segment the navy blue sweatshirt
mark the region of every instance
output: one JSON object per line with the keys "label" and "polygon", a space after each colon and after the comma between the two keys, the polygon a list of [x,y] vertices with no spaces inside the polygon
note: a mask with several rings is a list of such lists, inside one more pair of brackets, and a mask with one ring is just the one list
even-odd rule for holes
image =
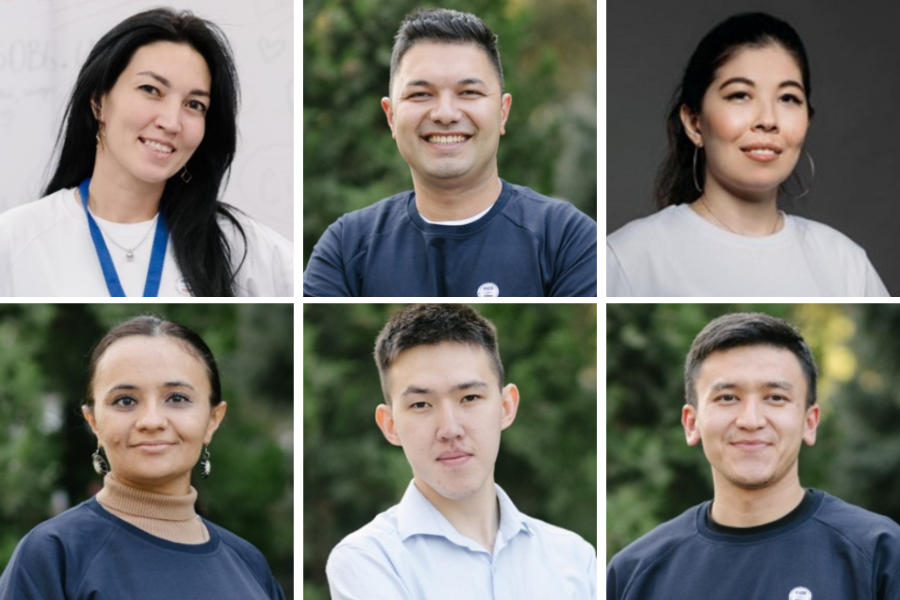
{"label": "navy blue sweatshirt", "polygon": [[659,526],[624,549],[612,559],[607,570],[607,600],[900,600],[900,526],[891,520],[859,508],[818,490],[810,490],[805,501],[790,514],[774,523],[747,529],[721,527],[710,520],[708,513],[710,503],[706,502]]}
{"label": "navy blue sweatshirt", "polygon": [[597,223],[568,203],[543,196],[530,189],[503,181],[501,195],[488,213],[474,222],[459,226],[431,224],[424,221],[416,209],[414,192],[405,192],[383,200],[367,208],[346,214],[329,227],[316,245],[304,273],[304,296],[432,297],[437,296],[474,297],[478,296],[537,297],[546,296],[597,297]]}
{"label": "navy blue sweatshirt", "polygon": [[210,535],[209,541],[199,545],[180,544],[157,538],[110,514],[93,498],[37,526],[18,545],[0,580],[0,600],[284,600],[284,595],[261,553],[252,545],[224,529],[204,520]]}

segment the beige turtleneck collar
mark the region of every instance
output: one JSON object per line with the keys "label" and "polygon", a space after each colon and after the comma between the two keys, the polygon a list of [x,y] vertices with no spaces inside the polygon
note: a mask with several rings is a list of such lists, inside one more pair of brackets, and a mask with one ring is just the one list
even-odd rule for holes
{"label": "beige turtleneck collar", "polygon": [[209,539],[208,531],[196,513],[194,507],[197,496],[197,490],[191,486],[189,494],[177,496],[165,495],[141,490],[122,484],[110,474],[105,475],[103,488],[96,497],[101,506],[115,516],[154,536],[174,542],[186,544],[202,544]]}

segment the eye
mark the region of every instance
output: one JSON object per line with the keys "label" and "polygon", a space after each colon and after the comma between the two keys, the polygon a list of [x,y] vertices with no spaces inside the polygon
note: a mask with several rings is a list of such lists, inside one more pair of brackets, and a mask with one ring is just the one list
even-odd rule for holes
{"label": "eye", "polygon": [[724,394],[716,398],[716,401],[730,403],[738,400],[737,396],[733,394]]}
{"label": "eye", "polygon": [[415,92],[408,95],[406,99],[422,99],[426,98],[430,95],[429,94],[425,92]]}
{"label": "eye", "polygon": [[181,394],[172,394],[167,400],[172,403],[177,404],[185,404],[193,401],[189,398]]}
{"label": "eye", "polygon": [[781,100],[798,105],[803,105],[804,103],[803,99],[798,96],[794,94],[786,94],[781,96]]}
{"label": "eye", "polygon": [[136,405],[137,401],[133,397],[129,396],[118,396],[112,403],[112,405],[117,406],[128,408]]}
{"label": "eye", "polygon": [[470,403],[480,399],[480,395],[471,394],[473,395],[468,395],[463,398],[463,402]]}
{"label": "eye", "polygon": [[462,95],[472,96],[473,97],[481,96],[485,95],[481,92],[477,90],[466,90],[462,92]]}
{"label": "eye", "polygon": [[742,101],[750,98],[749,93],[744,91],[738,91],[740,92],[735,92],[726,96],[726,100],[732,101],[733,100],[738,101]]}
{"label": "eye", "polygon": [[782,395],[777,394],[769,395],[769,399],[775,402],[781,403],[784,402],[788,401],[788,398]]}
{"label": "eye", "polygon": [[201,113],[206,113],[208,109],[206,105],[198,100],[193,100],[188,103],[188,105],[191,109],[196,110]]}
{"label": "eye", "polygon": [[154,86],[149,84],[145,84],[140,86],[137,88],[151,94],[154,94],[158,95],[159,93],[159,89]]}
{"label": "eye", "polygon": [[415,402],[410,405],[410,408],[415,409],[423,409],[428,407],[428,403],[426,402]]}

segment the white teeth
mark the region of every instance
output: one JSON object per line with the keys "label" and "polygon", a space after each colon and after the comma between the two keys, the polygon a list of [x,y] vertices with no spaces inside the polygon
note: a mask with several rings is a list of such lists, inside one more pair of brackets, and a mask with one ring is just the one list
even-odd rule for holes
{"label": "white teeth", "polygon": [[755,154],[774,155],[777,153],[773,150],[769,149],[753,149],[749,150],[749,152]]}
{"label": "white teeth", "polygon": [[158,151],[158,152],[169,153],[173,152],[175,150],[173,148],[160,144],[156,142],[147,140],[143,140],[143,143],[152,149]]}
{"label": "white teeth", "polygon": [[466,137],[462,136],[432,136],[428,138],[428,142],[443,144],[448,144],[461,142],[466,140]]}

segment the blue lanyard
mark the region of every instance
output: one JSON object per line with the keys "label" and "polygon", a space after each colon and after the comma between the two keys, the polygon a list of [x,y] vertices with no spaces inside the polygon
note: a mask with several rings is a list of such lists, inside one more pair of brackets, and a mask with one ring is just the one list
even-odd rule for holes
{"label": "blue lanyard", "polygon": [[[87,178],[78,186],[91,235],[104,276],[109,293],[111,297],[126,297],[104,239],[102,233],[88,209],[88,194],[91,178]],[[158,293],[168,240],[168,230],[161,212],[158,217],[146,282],[142,297],[157,297]]]}

